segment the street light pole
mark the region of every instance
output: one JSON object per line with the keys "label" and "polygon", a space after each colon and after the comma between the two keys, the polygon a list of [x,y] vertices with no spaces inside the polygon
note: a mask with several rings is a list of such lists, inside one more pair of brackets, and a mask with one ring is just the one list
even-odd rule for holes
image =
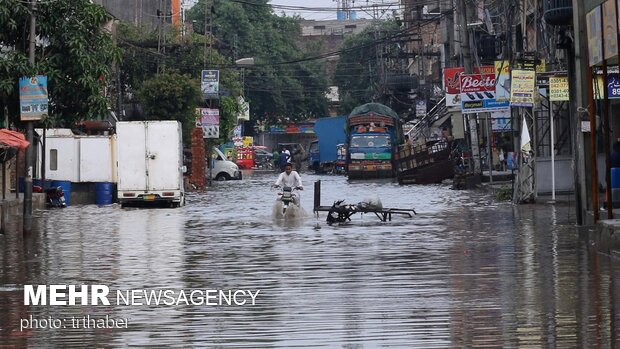
{"label": "street light pole", "polygon": [[[25,168],[26,166],[24,193],[23,220],[23,233],[30,233],[32,229],[32,207],[33,185],[33,170],[34,148],[34,128],[33,121],[26,121],[27,131],[27,139],[29,143],[25,156]],[[31,12],[30,21],[29,54],[29,62],[33,67],[35,63],[36,17],[36,0],[30,0],[30,7]]]}

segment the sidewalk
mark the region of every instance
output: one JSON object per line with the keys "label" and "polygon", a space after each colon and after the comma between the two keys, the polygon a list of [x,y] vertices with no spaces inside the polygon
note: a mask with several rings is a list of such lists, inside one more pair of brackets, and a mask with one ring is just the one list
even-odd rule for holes
{"label": "sidewalk", "polygon": [[[0,228],[3,232],[9,223],[13,223],[18,220],[21,221],[23,214],[23,193],[20,193],[17,198],[14,192],[9,195],[7,195],[5,200],[0,199]],[[32,204],[33,211],[39,209],[46,209],[45,198],[45,193],[33,193]]]}

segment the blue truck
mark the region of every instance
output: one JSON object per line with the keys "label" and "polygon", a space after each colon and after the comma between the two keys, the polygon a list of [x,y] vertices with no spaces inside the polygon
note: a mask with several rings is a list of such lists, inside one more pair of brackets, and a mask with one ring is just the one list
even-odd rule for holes
{"label": "blue truck", "polygon": [[380,103],[368,103],[357,107],[348,115],[346,124],[347,138],[347,161],[346,168],[349,179],[384,178],[394,177],[396,173],[396,162],[398,146],[403,142],[404,135],[402,130],[402,126],[399,116],[390,108]]}
{"label": "blue truck", "polygon": [[308,166],[310,170],[314,170],[317,173],[329,173],[336,172],[338,157],[338,145],[345,143],[346,139],[345,128],[346,120],[346,116],[336,116],[317,119],[314,126],[314,131],[317,136],[317,140],[311,143],[308,153]]}

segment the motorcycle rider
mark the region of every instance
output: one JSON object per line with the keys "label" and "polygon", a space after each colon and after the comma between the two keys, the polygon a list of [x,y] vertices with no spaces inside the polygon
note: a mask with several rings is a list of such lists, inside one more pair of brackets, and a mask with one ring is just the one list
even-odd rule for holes
{"label": "motorcycle rider", "polygon": [[[294,188],[298,190],[303,190],[303,186],[302,183],[301,178],[297,171],[293,171],[292,168],[293,167],[291,163],[287,162],[284,167],[285,171],[280,174],[278,178],[274,184],[274,187],[289,187]],[[299,207],[299,197],[293,192],[293,202]]]}

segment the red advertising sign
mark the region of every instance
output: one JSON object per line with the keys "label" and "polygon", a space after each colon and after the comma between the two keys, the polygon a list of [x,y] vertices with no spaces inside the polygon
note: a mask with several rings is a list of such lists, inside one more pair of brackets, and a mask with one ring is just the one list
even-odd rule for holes
{"label": "red advertising sign", "polygon": [[444,80],[446,92],[448,94],[460,94],[460,75],[464,72],[464,68],[460,67],[455,68],[446,68],[444,71]]}
{"label": "red advertising sign", "polygon": [[[493,98],[495,93],[495,74],[461,74],[460,78],[461,88],[461,93],[463,94],[469,92],[493,92],[493,97],[485,97],[488,98]],[[483,100],[483,97],[479,98]]]}
{"label": "red advertising sign", "polygon": [[[461,107],[461,81],[460,77],[464,74],[464,67],[456,67],[454,68],[444,68],[444,82],[446,93],[446,106],[451,107]],[[495,66],[484,66],[480,67],[474,67],[474,74],[488,74],[493,75],[493,80],[495,77]],[[493,91],[495,90],[495,86],[493,86]]]}

